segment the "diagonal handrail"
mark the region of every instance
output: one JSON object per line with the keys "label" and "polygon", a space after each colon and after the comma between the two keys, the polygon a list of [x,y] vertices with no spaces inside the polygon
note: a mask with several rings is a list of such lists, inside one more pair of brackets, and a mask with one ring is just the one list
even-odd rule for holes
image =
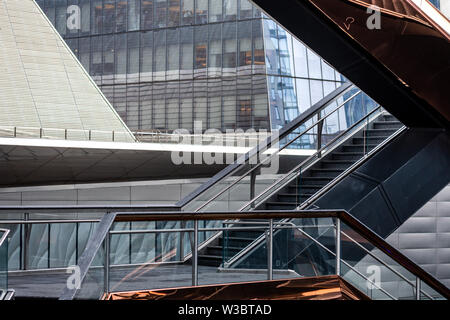
{"label": "diagonal handrail", "polygon": [[274,134],[240,157],[235,161],[219,172],[198,188],[175,204],[181,207],[184,207],[215,185],[239,170],[243,165],[247,164],[249,160],[267,150],[273,145],[291,133],[322,110],[338,97],[355,87],[353,84],[346,82],[315,104],[310,108],[299,116],[290,122],[278,132]]}

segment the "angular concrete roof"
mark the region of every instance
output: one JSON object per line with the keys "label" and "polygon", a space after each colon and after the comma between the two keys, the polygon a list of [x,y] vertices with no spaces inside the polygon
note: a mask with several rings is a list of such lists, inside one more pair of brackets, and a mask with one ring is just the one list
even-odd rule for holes
{"label": "angular concrete roof", "polygon": [[[89,130],[98,130],[91,140],[109,140],[112,131],[116,132],[116,139],[123,141],[134,141],[133,135],[107,100],[37,5],[33,0],[0,0],[0,132],[6,132],[4,126],[41,128],[48,132],[52,129],[70,129],[71,136],[65,139],[80,140],[88,140]],[[29,131],[31,135],[39,134],[39,130]],[[105,138],[99,131],[104,131]]]}

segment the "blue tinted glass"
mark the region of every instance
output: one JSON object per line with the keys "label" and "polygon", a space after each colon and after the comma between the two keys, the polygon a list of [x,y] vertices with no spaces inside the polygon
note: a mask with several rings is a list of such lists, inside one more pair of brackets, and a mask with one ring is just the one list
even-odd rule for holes
{"label": "blue tinted glass", "polygon": [[267,70],[269,74],[280,74],[279,60],[279,56],[278,52],[279,48],[276,23],[270,20],[264,20],[265,51]]}

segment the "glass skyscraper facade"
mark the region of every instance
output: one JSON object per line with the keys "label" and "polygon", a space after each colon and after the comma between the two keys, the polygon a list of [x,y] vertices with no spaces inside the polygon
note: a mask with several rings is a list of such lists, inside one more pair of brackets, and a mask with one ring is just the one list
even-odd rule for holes
{"label": "glass skyscraper facade", "polygon": [[37,2],[120,115],[132,131],[170,131],[181,128],[193,131],[194,121],[202,121],[203,129],[213,128],[223,131],[230,129],[272,129],[281,127],[339,85],[342,80],[340,75],[323,60],[273,21],[265,16],[247,0],[38,0]]}
{"label": "glass skyscraper facade", "polygon": [[436,8],[440,9],[440,0],[429,0]]}

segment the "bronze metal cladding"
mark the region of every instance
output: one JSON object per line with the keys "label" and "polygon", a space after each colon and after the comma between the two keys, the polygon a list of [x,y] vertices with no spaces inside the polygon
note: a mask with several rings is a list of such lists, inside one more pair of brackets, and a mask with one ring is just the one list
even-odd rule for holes
{"label": "bronze metal cladding", "polygon": [[140,291],[111,293],[104,297],[105,300],[250,300],[248,299],[257,300],[370,300],[368,297],[340,277],[335,276],[305,277],[306,278],[238,283],[177,288]]}
{"label": "bronze metal cladding", "polygon": [[[425,101],[443,115],[450,122],[450,36],[444,31],[409,0],[307,0],[321,11],[348,35],[356,41],[393,73],[418,96]],[[380,7],[381,17],[380,29],[371,29],[366,26],[370,14],[367,9],[372,5]]]}

